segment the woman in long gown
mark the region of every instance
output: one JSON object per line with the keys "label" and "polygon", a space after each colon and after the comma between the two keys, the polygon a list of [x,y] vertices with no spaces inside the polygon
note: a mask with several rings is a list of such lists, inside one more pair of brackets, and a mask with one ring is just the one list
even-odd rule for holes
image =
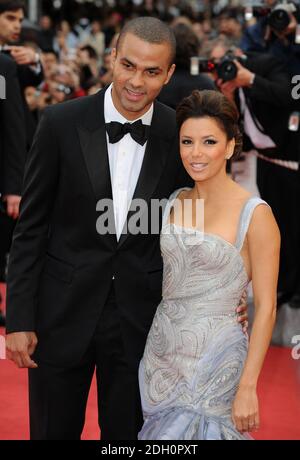
{"label": "woman in long gown", "polygon": [[[214,91],[196,91],[183,101],[177,110],[181,155],[184,166],[195,182],[194,188],[177,190],[170,198],[165,214],[161,236],[161,249],[164,263],[163,298],[157,310],[147,341],[139,372],[139,377],[144,423],[138,439],[152,440],[252,439],[248,433],[259,428],[259,406],[257,394],[257,382],[270,341],[275,320],[280,241],[280,234],[270,207],[261,199],[252,197],[226,174],[226,161],[241,151],[241,135],[239,131],[237,110],[222,94]],[[235,311],[242,294],[251,280],[253,284],[255,315],[250,342],[238,323]],[[201,204],[204,199],[205,218],[202,223],[197,213]]]}

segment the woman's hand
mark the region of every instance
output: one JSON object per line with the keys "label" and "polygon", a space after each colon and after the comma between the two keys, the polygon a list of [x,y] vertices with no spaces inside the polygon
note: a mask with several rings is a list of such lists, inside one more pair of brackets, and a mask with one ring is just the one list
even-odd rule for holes
{"label": "woman's hand", "polygon": [[241,433],[255,431],[259,429],[260,422],[259,419],[259,409],[256,388],[252,387],[242,387],[242,386],[238,389],[232,408],[232,419],[235,426],[237,430]]}

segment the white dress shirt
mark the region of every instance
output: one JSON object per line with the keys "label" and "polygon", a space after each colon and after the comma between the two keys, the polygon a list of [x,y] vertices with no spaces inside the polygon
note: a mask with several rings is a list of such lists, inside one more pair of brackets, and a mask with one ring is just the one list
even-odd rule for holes
{"label": "white dress shirt", "polygon": [[[247,105],[244,93],[241,87],[239,91],[241,113],[244,115],[244,130],[245,132],[251,140],[252,144],[257,148],[260,149],[275,148],[276,146],[272,139],[266,134],[264,134],[263,129],[257,119],[253,120],[253,117]],[[259,126],[259,130],[257,126]]]}
{"label": "white dress shirt", "polygon": [[[114,212],[117,240],[119,240],[125,223],[130,205],[134,195],[144,158],[147,143],[143,146],[135,142],[128,132],[118,143],[112,144],[109,142],[109,138],[107,133],[107,142],[111,179],[114,207]],[[132,123],[140,119],[146,125],[151,125],[153,114],[153,103],[147,113],[133,121],[128,120],[118,112],[114,105],[112,98],[112,84],[105,93],[104,110],[105,123],[116,122],[123,123]]]}
{"label": "white dress shirt", "polygon": [[[244,93],[241,87],[239,93],[241,108],[241,112],[244,116],[244,130],[245,132],[251,140],[252,144],[258,149],[276,148],[276,146],[272,139],[267,135],[262,132],[263,130],[257,119],[253,120],[253,116],[251,114],[247,105]],[[260,158],[264,160],[295,171],[299,170],[299,163],[295,161],[291,161],[271,158],[256,151],[256,155]],[[258,125],[261,129],[261,132],[257,127]]]}

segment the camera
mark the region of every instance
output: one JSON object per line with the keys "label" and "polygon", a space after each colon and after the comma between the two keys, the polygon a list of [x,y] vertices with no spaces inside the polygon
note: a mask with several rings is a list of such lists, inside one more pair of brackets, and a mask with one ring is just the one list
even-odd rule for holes
{"label": "camera", "polygon": [[65,94],[66,96],[70,96],[72,93],[73,89],[70,87],[63,84],[57,84],[55,88],[55,89],[57,92],[61,92]]}
{"label": "camera", "polygon": [[191,57],[191,67],[190,71],[191,75],[199,75],[199,73],[211,73],[216,72],[219,78],[223,80],[224,82],[233,80],[236,78],[238,71],[237,67],[234,61],[237,60],[243,65],[247,59],[247,56],[235,57],[232,51],[228,51],[223,57],[222,59],[217,62],[212,59],[208,59],[200,57]]}
{"label": "camera", "polygon": [[246,21],[250,20],[254,17],[258,18],[261,17],[267,17],[267,21],[269,25],[274,31],[281,32],[285,30],[288,26],[290,22],[290,14],[297,13],[297,8],[294,2],[287,0],[279,0],[275,6],[271,7],[267,5],[255,5],[247,6],[245,12],[245,17]]}

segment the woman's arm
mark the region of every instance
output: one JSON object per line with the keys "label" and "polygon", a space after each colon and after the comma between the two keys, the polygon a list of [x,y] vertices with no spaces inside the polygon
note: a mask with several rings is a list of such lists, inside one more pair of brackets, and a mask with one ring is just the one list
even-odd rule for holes
{"label": "woman's arm", "polygon": [[280,240],[280,233],[274,217],[270,208],[264,205],[260,205],[255,209],[247,236],[249,255],[251,267],[255,309],[255,316],[249,346],[248,354],[233,407],[233,421],[240,432],[256,430],[259,426],[259,411],[256,390],[259,376],[271,339],[276,316],[277,285],[279,266]]}

